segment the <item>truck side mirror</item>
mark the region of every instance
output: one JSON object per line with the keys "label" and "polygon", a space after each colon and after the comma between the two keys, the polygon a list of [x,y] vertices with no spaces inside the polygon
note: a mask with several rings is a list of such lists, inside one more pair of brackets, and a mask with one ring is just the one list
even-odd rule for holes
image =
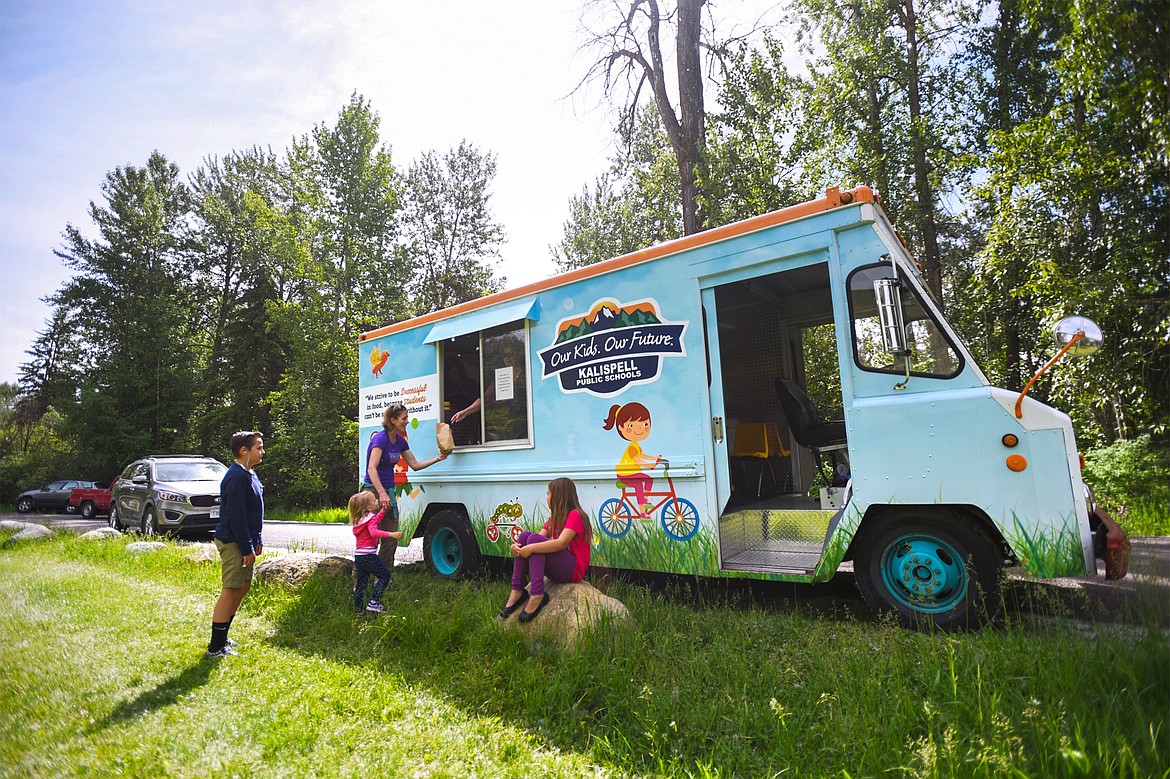
{"label": "truck side mirror", "polygon": [[877,304],[884,351],[894,356],[906,356],[910,355],[900,298],[900,284],[897,279],[884,278],[873,281],[873,287]]}
{"label": "truck side mirror", "polygon": [[[1066,346],[1068,355],[1076,357],[1091,355],[1101,348],[1103,341],[1103,335],[1101,329],[1094,321],[1082,316],[1069,316],[1056,323],[1053,332],[1057,347],[1062,349]],[[1077,338],[1078,332],[1082,336]]]}
{"label": "truck side mirror", "polygon": [[1017,398],[1015,405],[1015,415],[1017,419],[1022,418],[1022,402],[1034,383],[1050,368],[1066,354],[1077,356],[1088,356],[1099,350],[1103,341],[1102,331],[1096,323],[1085,317],[1073,315],[1060,320],[1054,327],[1054,338],[1059,349],[1058,353],[1029,380]]}

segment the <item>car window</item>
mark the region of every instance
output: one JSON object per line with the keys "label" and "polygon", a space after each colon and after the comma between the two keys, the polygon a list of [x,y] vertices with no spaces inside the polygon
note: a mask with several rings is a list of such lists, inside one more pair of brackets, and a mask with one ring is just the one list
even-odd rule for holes
{"label": "car window", "polygon": [[80,483],[76,481],[69,481],[64,483],[61,489],[66,490],[71,490],[79,486]]}
{"label": "car window", "polygon": [[64,488],[66,482],[62,481],[58,481],[50,483],[45,488],[52,491],[58,491]]}
{"label": "car window", "polygon": [[227,468],[217,461],[202,462],[155,463],[156,480],[164,482],[195,481],[220,481]]}

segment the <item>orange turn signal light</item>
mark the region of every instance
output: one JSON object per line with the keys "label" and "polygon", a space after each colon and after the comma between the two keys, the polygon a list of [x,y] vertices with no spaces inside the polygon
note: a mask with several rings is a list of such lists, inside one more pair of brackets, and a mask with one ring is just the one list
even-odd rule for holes
{"label": "orange turn signal light", "polygon": [[1011,448],[1017,446],[1019,442],[1019,440],[1017,436],[1013,434],[1005,434],[1001,439],[1002,444],[1006,447]]}
{"label": "orange turn signal light", "polygon": [[1022,472],[1027,466],[1027,462],[1026,458],[1018,454],[1013,454],[1008,457],[1006,461],[1007,467],[1014,472]]}

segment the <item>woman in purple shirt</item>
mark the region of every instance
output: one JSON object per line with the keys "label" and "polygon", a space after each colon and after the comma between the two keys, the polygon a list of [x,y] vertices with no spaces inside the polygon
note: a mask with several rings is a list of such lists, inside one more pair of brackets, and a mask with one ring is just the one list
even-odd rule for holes
{"label": "woman in purple shirt", "polygon": [[[399,516],[394,493],[394,470],[400,459],[404,460],[409,468],[418,471],[447,458],[447,454],[441,451],[435,458],[419,462],[410,450],[405,433],[409,418],[406,406],[399,404],[388,406],[383,415],[382,429],[372,436],[367,449],[365,475],[362,488],[371,490],[377,495],[379,504],[384,513],[378,528],[390,532],[397,532]],[[379,556],[388,566],[392,567],[397,546],[397,542],[382,542],[379,548]]]}

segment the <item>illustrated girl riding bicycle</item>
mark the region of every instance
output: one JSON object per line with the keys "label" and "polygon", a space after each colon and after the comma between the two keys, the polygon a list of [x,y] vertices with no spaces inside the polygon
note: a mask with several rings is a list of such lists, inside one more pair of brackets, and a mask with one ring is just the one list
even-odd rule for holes
{"label": "illustrated girl riding bicycle", "polygon": [[[628,533],[634,519],[650,521],[653,512],[662,506],[661,519],[664,530],[673,538],[683,541],[692,537],[698,530],[698,511],[691,502],[676,495],[673,483],[667,471],[669,464],[661,455],[649,456],[643,452],[641,443],[649,437],[651,430],[651,414],[642,403],[633,402],[623,405],[613,405],[603,424],[606,430],[614,429],[625,440],[630,442],[616,468],[621,497],[605,501],[599,512],[599,523],[604,533],[617,539]],[[663,474],[669,488],[665,491],[653,491],[654,480],[644,471],[656,468],[660,463],[663,467]]]}

